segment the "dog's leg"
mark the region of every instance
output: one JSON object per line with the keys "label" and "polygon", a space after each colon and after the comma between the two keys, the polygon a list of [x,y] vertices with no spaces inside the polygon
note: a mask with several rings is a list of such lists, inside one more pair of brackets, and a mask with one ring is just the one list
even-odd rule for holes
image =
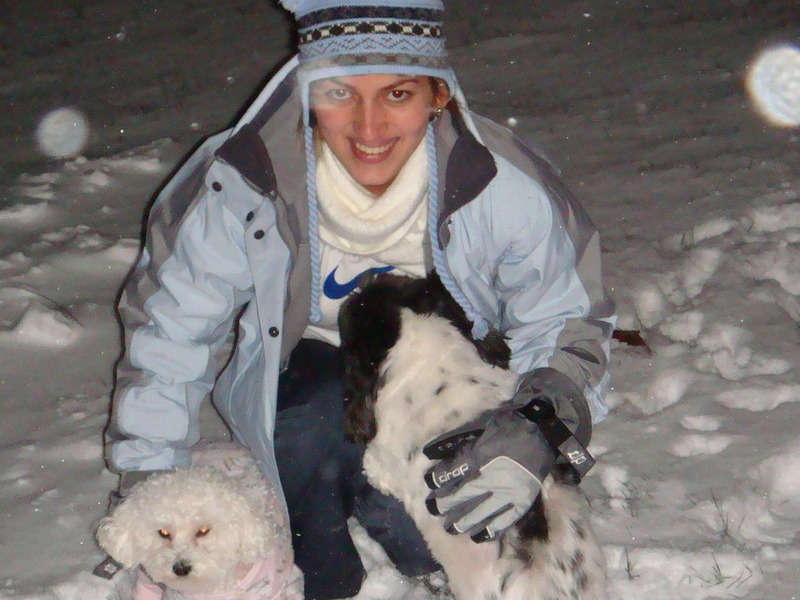
{"label": "dog's leg", "polygon": [[505,600],[530,600],[544,598],[587,600],[607,600],[605,563],[602,551],[596,542],[581,507],[582,500],[573,488],[554,482],[550,477],[545,483],[542,494],[544,509],[548,525],[547,539],[523,539],[516,535],[506,536],[508,544],[503,553],[504,560],[513,561],[508,566],[508,576],[504,593],[501,597]]}

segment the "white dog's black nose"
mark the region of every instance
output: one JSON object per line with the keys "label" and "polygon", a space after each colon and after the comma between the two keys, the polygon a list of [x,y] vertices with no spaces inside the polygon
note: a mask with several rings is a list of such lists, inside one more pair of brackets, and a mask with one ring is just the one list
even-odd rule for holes
{"label": "white dog's black nose", "polygon": [[172,569],[175,575],[182,577],[187,576],[191,572],[192,568],[191,564],[185,561],[181,560],[181,561],[174,563]]}

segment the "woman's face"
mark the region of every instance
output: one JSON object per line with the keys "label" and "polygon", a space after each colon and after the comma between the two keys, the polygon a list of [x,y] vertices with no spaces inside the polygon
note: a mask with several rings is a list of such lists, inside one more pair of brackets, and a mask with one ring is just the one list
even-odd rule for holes
{"label": "woman's face", "polygon": [[374,194],[380,195],[388,188],[413,152],[424,138],[431,111],[446,105],[447,95],[445,88],[433,85],[430,77],[383,74],[370,74],[330,78],[313,82],[310,91],[311,107],[315,115],[317,131],[356,182]]}

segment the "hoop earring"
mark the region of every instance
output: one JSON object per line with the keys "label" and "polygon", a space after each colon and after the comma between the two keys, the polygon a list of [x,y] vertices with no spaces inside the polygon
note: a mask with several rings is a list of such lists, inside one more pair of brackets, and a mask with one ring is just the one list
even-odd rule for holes
{"label": "hoop earring", "polygon": [[432,122],[436,121],[443,113],[443,108],[437,108],[432,110],[429,117],[429,121]]}

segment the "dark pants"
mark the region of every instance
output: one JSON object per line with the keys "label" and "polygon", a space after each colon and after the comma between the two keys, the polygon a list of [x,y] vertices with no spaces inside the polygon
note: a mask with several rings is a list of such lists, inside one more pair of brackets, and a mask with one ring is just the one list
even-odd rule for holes
{"label": "dark pants", "polygon": [[362,470],[363,448],[346,441],[343,436],[343,356],[338,348],[318,341],[302,340],[291,355],[289,366],[279,379],[275,443],[276,458],[290,516],[295,559],[305,577],[305,595],[307,599],[324,600],[354,596],[359,590],[366,573],[347,528],[347,519],[354,515],[374,540],[379,542],[400,571],[407,576],[421,575],[438,569],[423,539],[399,501],[377,491],[368,484]]}

